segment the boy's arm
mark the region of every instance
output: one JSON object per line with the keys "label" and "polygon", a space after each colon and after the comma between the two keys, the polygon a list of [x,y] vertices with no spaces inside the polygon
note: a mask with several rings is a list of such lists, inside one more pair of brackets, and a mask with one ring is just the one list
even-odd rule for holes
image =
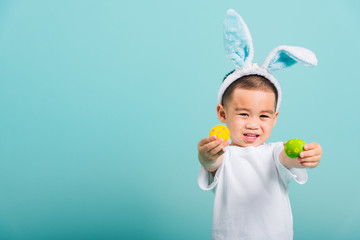
{"label": "boy's arm", "polygon": [[217,139],[217,135],[213,135],[208,137],[201,140],[198,145],[198,153],[199,151],[198,157],[200,162],[204,167],[207,170],[212,173],[214,177],[217,170],[221,164],[223,159],[223,154],[225,151],[225,147],[230,144],[230,141],[228,140],[224,142],[222,138]]}
{"label": "boy's arm", "polygon": [[287,168],[312,168],[316,167],[319,163],[321,159],[322,153],[322,149],[319,143],[313,142],[314,143],[306,144],[304,147],[304,151],[300,153],[300,157],[299,157],[295,159],[289,158],[286,154],[284,150],[281,151],[279,158],[280,158],[280,162]]}

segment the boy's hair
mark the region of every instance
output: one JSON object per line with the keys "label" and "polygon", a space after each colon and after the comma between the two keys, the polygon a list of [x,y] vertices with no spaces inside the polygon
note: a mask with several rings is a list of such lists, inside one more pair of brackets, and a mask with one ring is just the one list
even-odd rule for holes
{"label": "boy's hair", "polygon": [[[222,103],[223,107],[224,105],[230,97],[233,91],[237,88],[239,88],[251,90],[270,91],[274,92],[275,96],[275,107],[276,109],[278,98],[278,92],[276,88],[273,83],[271,83],[268,79],[264,77],[259,75],[253,74],[254,75],[249,75],[241,77],[230,84],[230,85],[225,91],[222,98]],[[224,79],[232,73],[235,71],[232,71],[225,76]]]}

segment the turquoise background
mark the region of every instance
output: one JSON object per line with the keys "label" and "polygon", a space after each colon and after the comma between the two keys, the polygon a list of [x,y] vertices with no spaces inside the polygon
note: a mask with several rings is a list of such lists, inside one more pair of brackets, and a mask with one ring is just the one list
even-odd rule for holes
{"label": "turquoise background", "polygon": [[293,45],[307,47],[316,53],[320,64],[315,69],[299,65],[274,73],[283,88],[283,99],[278,122],[269,141],[283,141],[297,137],[309,142],[321,142],[324,152],[322,161],[317,168],[309,170],[309,182],[304,185],[291,184],[290,196],[293,207],[295,239],[360,239],[359,144],[359,70],[360,5],[359,1],[192,1],[188,0],[178,1],[12,1],[0,0],[0,239],[210,239],[213,195],[198,188],[197,177],[200,165],[197,159],[197,143],[201,138],[206,137],[211,127],[219,123],[215,113],[217,91],[224,75],[234,68],[223,52],[222,23],[227,9],[232,8],[241,14],[249,27],[254,40],[255,62],[261,63],[272,49],[279,45]]}

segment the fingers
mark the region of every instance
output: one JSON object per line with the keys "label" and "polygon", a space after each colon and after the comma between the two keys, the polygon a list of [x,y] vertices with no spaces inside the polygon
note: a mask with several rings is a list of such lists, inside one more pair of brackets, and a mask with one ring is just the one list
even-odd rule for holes
{"label": "fingers", "polygon": [[225,148],[228,144],[228,141],[223,142],[223,141],[221,138],[217,140],[220,141],[217,143],[220,143],[212,148],[213,149],[208,150],[208,153],[210,157],[212,157],[216,155],[220,156],[221,155],[225,152]]}
{"label": "fingers", "polygon": [[199,148],[202,146],[207,144],[215,140],[217,137],[216,135],[212,135],[203,139],[199,142],[198,147]]}
{"label": "fingers", "polygon": [[306,151],[309,150],[316,149],[321,151],[322,153],[322,151],[321,147],[319,143],[313,142],[314,143],[306,144],[304,147],[304,148]]}
{"label": "fingers", "polygon": [[299,162],[299,164],[303,167],[309,168],[313,168],[317,166],[317,165],[320,163],[316,161],[314,162]]}
{"label": "fingers", "polygon": [[320,159],[322,154],[322,150],[320,144],[316,143],[309,143],[311,144],[306,144],[304,147],[305,151],[300,154],[300,157],[303,159],[313,159],[311,158],[316,157]]}
{"label": "fingers", "polygon": [[297,158],[297,159],[299,163],[302,166],[310,168],[316,167],[319,163],[321,159],[322,154],[322,150],[320,144],[313,142],[315,143],[306,144],[304,147],[305,151],[303,153],[302,151],[299,158]]}
{"label": "fingers", "polygon": [[222,138],[216,139],[217,138],[215,135],[211,135],[213,136],[210,136],[201,140],[198,145],[198,152],[206,158],[212,158],[215,156],[217,157],[222,155],[225,151],[225,147],[231,143],[229,142],[231,141],[227,140],[224,142]]}

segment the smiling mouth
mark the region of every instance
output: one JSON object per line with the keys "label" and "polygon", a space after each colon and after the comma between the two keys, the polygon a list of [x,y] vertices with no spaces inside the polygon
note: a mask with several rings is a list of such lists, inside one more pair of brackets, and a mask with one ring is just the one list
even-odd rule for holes
{"label": "smiling mouth", "polygon": [[249,143],[251,143],[255,142],[260,135],[258,134],[253,134],[247,133],[242,135],[244,135],[244,137],[245,141]]}

